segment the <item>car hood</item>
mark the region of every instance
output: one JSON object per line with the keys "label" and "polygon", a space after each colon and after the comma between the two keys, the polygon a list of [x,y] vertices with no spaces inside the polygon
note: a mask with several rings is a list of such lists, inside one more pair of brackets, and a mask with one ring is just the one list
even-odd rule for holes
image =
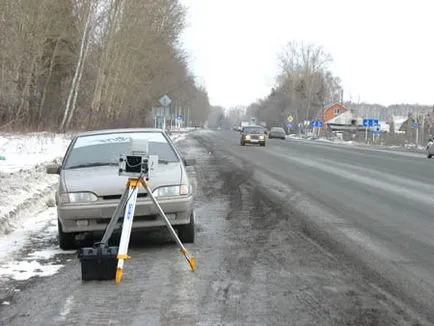
{"label": "car hood", "polygon": [[[92,192],[99,196],[106,196],[119,195],[124,192],[128,178],[127,176],[118,176],[118,166],[100,166],[102,167],[97,167],[73,169],[62,170],[63,190],[70,192],[79,192],[83,191]],[[180,163],[159,164],[154,176],[150,176],[148,183],[152,189],[156,188],[163,185],[167,185],[180,184],[182,181],[182,168]],[[140,192],[144,192],[143,186]]]}

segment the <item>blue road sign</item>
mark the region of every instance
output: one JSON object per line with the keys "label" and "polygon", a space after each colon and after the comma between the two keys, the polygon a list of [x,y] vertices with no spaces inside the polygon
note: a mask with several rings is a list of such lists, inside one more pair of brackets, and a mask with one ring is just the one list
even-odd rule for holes
{"label": "blue road sign", "polygon": [[366,127],[371,127],[379,125],[379,119],[363,119],[363,126]]}
{"label": "blue road sign", "polygon": [[290,122],[288,122],[287,125],[288,128],[291,128],[292,127],[292,123]]}
{"label": "blue road sign", "polygon": [[322,127],[323,125],[322,121],[318,120],[315,120],[311,122],[311,126],[314,127]]}
{"label": "blue road sign", "polygon": [[411,127],[414,129],[418,128],[419,126],[417,122],[413,122]]}
{"label": "blue road sign", "polygon": [[183,115],[178,114],[176,117],[176,120],[181,121],[183,120]]}

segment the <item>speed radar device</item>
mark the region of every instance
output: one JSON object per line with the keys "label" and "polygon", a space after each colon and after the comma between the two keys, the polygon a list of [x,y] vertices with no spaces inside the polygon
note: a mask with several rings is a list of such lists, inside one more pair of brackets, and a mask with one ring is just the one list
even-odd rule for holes
{"label": "speed radar device", "polygon": [[[154,195],[148,182],[158,164],[158,156],[152,155],[148,155],[148,144],[147,140],[131,141],[131,146],[130,153],[120,155],[119,159],[118,170],[119,175],[128,177],[125,190],[106,228],[101,241],[95,243],[93,247],[86,247],[78,250],[78,254],[81,264],[82,281],[103,280],[111,280],[115,279],[117,284],[121,283],[125,261],[131,258],[128,254],[128,249],[133,222],[136,203],[139,187],[143,186],[151,200],[153,201],[171,234],[187,261],[192,271],[195,271],[195,258],[191,256],[181,242],[170,222]],[[122,228],[119,246],[109,246],[108,243],[114,231],[117,227],[121,214],[123,214]]]}

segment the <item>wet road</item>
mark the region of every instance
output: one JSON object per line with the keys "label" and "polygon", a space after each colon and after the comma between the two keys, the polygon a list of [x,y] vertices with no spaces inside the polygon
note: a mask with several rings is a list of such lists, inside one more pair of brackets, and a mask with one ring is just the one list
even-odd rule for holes
{"label": "wet road", "polygon": [[364,256],[370,266],[385,276],[385,281],[401,287],[392,290],[396,295],[403,296],[422,312],[427,312],[433,317],[429,311],[434,305],[434,160],[428,160],[424,154],[373,149],[359,148],[351,146],[293,140],[269,140],[265,148],[253,146],[240,147],[238,133],[231,131],[217,131],[201,137],[214,144],[211,150],[220,151],[229,157],[239,159],[238,163],[254,171],[254,179],[272,187],[282,194],[282,199],[305,213],[326,229],[337,231],[353,244],[356,251],[366,251],[370,256],[369,260]]}

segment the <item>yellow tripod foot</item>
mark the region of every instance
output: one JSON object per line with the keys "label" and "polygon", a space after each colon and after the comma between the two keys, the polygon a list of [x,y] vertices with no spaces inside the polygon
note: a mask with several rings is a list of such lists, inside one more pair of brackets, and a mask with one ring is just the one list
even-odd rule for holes
{"label": "yellow tripod foot", "polygon": [[116,283],[119,284],[120,284],[122,277],[123,270],[121,268],[117,268],[116,275]]}
{"label": "yellow tripod foot", "polygon": [[193,256],[188,256],[188,252],[185,248],[181,248],[180,251],[183,254],[190,266],[193,273],[195,270],[196,264],[195,257]]}
{"label": "yellow tripod foot", "polygon": [[194,272],[196,267],[196,263],[195,258],[194,256],[189,256],[191,257],[187,258],[187,260],[191,268],[192,272]]}

